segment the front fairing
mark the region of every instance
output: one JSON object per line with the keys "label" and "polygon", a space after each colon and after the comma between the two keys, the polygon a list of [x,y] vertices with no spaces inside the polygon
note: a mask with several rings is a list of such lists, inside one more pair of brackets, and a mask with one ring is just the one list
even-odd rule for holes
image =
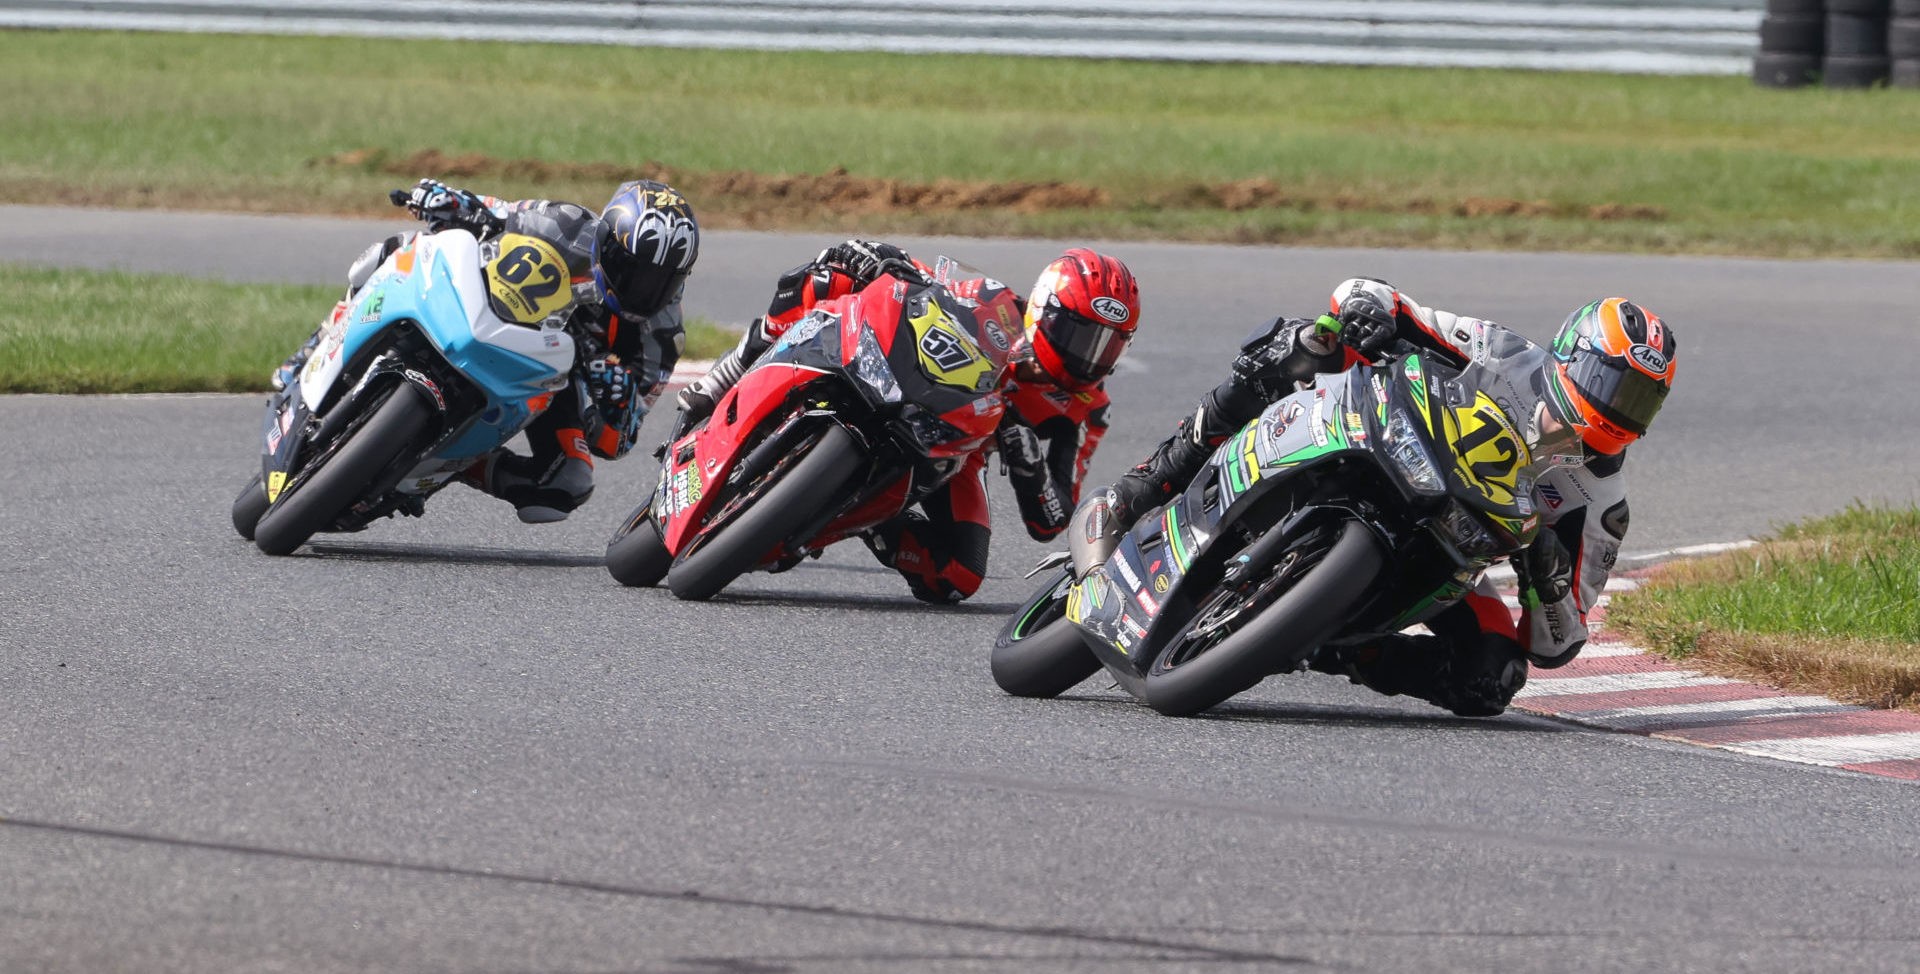
{"label": "front fairing", "polygon": [[446,414],[447,427],[439,441],[398,486],[403,491],[427,491],[437,487],[468,462],[507,441],[536,416],[554,392],[565,387],[576,356],[575,342],[557,323],[533,327],[505,322],[494,314],[487,300],[478,241],[468,232],[455,230],[421,235],[388,257],[357,295],[354,305],[327,324],[294,384],[271,400],[263,427],[263,476],[268,485],[284,482],[301,459],[303,435],[364,386],[374,362],[408,342],[431,349],[436,374],[442,365],[462,379],[469,408]]}

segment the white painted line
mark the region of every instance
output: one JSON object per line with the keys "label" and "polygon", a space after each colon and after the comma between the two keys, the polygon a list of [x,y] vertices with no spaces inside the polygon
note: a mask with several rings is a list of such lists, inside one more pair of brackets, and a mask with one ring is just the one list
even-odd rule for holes
{"label": "white painted line", "polygon": [[1737,682],[1729,679],[1703,676],[1698,671],[1681,671],[1619,674],[1582,677],[1542,677],[1531,679],[1516,696],[1520,698],[1675,688],[1682,687],[1721,685]]}
{"label": "white painted line", "polygon": [[1822,696],[1788,696],[1725,701],[1647,706],[1580,712],[1574,714],[1580,721],[1596,723],[1619,729],[1634,729],[1645,726],[1675,722],[1676,718],[1702,718],[1751,719],[1795,714],[1840,712],[1866,709],[1844,704]]}
{"label": "white painted line", "polygon": [[1609,578],[1603,589],[1608,592],[1625,592],[1637,590],[1641,584],[1638,580],[1623,578]]}
{"label": "white painted line", "polygon": [[[1594,659],[1646,655],[1646,651],[1642,648],[1623,644],[1599,645],[1589,642],[1578,654],[1577,659]],[[1541,678],[1554,678],[1549,675]]]}
{"label": "white painted line", "polygon": [[1920,732],[1899,732],[1895,733],[1769,740],[1718,744],[1714,746],[1746,754],[1828,766],[1905,759],[1920,759]]}

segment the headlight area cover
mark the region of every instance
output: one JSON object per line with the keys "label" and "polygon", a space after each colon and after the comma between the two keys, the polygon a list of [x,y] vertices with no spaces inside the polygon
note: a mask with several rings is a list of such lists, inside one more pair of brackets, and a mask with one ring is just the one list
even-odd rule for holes
{"label": "headlight area cover", "polygon": [[919,448],[922,453],[927,453],[958,440],[966,438],[969,434],[947,422],[929,410],[914,404],[907,404],[901,411],[896,423],[905,429],[910,438]]}
{"label": "headlight area cover", "polygon": [[1481,522],[1468,507],[1456,500],[1448,503],[1434,522],[1435,529],[1444,534],[1463,555],[1472,560],[1490,560],[1504,554],[1506,549]]}
{"label": "headlight area cover", "polygon": [[902,397],[901,389],[884,353],[872,331],[864,328],[860,330],[860,336],[856,351],[849,365],[850,371],[876,398],[877,403],[899,403]]}
{"label": "headlight area cover", "polygon": [[1417,494],[1427,496],[1440,496],[1447,492],[1446,479],[1435,464],[1430,453],[1423,443],[1412,421],[1404,409],[1391,409],[1389,420],[1384,430],[1383,443],[1386,454],[1405,482]]}

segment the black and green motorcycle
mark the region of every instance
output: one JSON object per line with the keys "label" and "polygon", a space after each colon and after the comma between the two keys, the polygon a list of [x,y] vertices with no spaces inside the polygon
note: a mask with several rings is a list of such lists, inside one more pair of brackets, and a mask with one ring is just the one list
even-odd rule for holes
{"label": "black and green motorcycle", "polygon": [[1318,377],[1313,385],[1279,400],[1218,448],[1187,490],[1122,534],[1099,522],[1104,506],[1084,503],[1068,528],[1070,549],[1041,563],[1047,580],[1002,630],[991,657],[997,685],[1013,695],[1052,698],[1104,668],[1131,695],[1164,715],[1197,714],[1277,673],[1298,671],[1322,645],[1353,644],[1420,623],[1462,598],[1489,566],[1529,544],[1541,524],[1533,502],[1534,480],[1552,465],[1583,462],[1578,437],[1552,419],[1539,378],[1545,351],[1517,338],[1506,359],[1487,349],[1461,370],[1419,354]]}

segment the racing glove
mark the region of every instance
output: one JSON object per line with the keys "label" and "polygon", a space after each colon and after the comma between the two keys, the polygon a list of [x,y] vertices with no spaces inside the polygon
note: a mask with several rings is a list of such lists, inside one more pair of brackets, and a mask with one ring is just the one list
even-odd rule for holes
{"label": "racing glove", "polygon": [[1371,359],[1393,340],[1397,332],[1397,324],[1393,311],[1383,305],[1371,294],[1357,290],[1343,301],[1338,319],[1338,335],[1341,342]]}
{"label": "racing glove", "polygon": [[854,280],[856,289],[866,286],[880,275],[883,262],[890,260],[909,261],[907,253],[899,247],[882,242],[852,238],[844,242],[824,249],[816,258],[816,263],[842,271]]}
{"label": "racing glove", "polygon": [[405,207],[410,215],[425,222],[434,230],[452,227],[483,229],[492,226],[495,221],[492,214],[478,196],[468,191],[456,189],[432,178],[423,178],[410,190],[392,190],[389,195],[394,205]]}
{"label": "racing glove", "polygon": [[1020,423],[1008,423],[997,432],[998,444],[1029,534],[1037,540],[1050,540],[1065,526],[1068,514],[1060,489],[1047,471],[1044,453],[1034,430]]}
{"label": "racing glove", "polygon": [[1573,586],[1574,566],[1571,556],[1556,532],[1549,528],[1541,530],[1529,547],[1512,560],[1522,606],[1529,610],[1558,603],[1567,597]]}
{"label": "racing glove", "polygon": [[587,422],[589,447],[597,455],[607,459],[615,459],[625,454],[637,437],[640,424],[648,409],[642,398],[635,395],[636,385],[631,368],[603,358],[588,362],[585,379],[586,393],[599,422]]}

